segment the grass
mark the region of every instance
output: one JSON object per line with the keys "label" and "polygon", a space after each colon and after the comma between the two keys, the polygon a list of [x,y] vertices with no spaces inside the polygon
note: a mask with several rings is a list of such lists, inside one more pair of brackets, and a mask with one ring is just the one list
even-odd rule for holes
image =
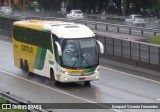
{"label": "grass", "polygon": [[2,107],[1,108],[2,105],[1,104],[5,104],[8,103],[5,99],[1,98],[0,98],[0,112],[28,112],[28,110],[18,109],[11,109],[9,110],[10,109],[3,110],[5,109],[1,109]]}
{"label": "grass", "polygon": [[0,103],[7,103],[7,101],[5,99],[1,98],[0,99]]}
{"label": "grass", "polygon": [[1,110],[0,108],[0,112],[29,112],[26,110],[17,110],[19,109],[12,110],[14,109],[8,110]]}
{"label": "grass", "polygon": [[158,44],[160,44],[160,36],[151,36],[149,39],[149,43]]}

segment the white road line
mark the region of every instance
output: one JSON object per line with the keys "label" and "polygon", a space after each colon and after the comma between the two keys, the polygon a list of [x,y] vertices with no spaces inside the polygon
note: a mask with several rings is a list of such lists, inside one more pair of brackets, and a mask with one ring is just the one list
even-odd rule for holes
{"label": "white road line", "polygon": [[12,43],[4,41],[2,41],[0,40],[1,43],[6,43],[11,45]]}
{"label": "white road line", "polygon": [[27,81],[40,86],[53,90],[67,95],[80,99],[86,101],[90,103],[97,103],[86,99],[80,98],[82,97],[75,96],[71,94],[61,91],[57,89],[52,88],[38,83],[36,82],[34,82],[30,80],[23,78],[19,76],[13,75],[13,74],[0,69],[0,72],[4,73],[9,75],[20,79],[23,80]]}
{"label": "white road line", "polygon": [[[36,82],[30,81],[32,80],[25,79],[19,76],[17,76],[13,74],[0,69],[0,72],[7,74],[14,77],[18,78],[22,80],[24,80],[28,82],[33,83],[33,84],[41,86],[48,89],[53,90],[66,95],[79,99],[90,103],[96,103],[98,102],[94,102],[80,97],[67,93],[60,90],[49,87]],[[116,112],[124,112],[116,109],[110,109],[108,110],[112,110]],[[103,105],[102,104],[102,106],[103,106]]]}
{"label": "white road line", "polygon": [[155,100],[160,102],[160,99],[155,99]]}
{"label": "white road line", "polygon": [[150,81],[157,83],[159,83],[160,85],[160,82],[155,80],[149,79],[142,76],[138,76],[133,74],[128,73],[117,70],[105,67],[101,66],[99,66],[105,69],[111,70],[117,72],[131,76],[142,79]]}
{"label": "white road line", "polygon": [[95,81],[93,82],[100,83],[100,81],[99,81]]}

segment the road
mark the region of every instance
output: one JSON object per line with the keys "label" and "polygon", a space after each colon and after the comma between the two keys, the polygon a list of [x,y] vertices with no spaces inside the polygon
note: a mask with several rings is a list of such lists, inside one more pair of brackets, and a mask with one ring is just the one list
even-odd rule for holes
{"label": "road", "polygon": [[[100,72],[101,77],[99,81],[95,81],[91,82],[92,87],[84,87],[82,83],[72,83],[62,84],[56,87],[52,82],[52,81],[46,78],[31,74],[30,76],[25,75],[22,71],[14,66],[13,59],[12,47],[11,43],[0,41],[0,52],[1,50],[0,57],[0,90],[7,91],[16,96],[22,98],[27,101],[30,101],[36,103],[92,103],[160,103],[160,83],[156,81],[151,80],[125,73],[104,67],[101,67],[101,74]],[[146,112],[146,110],[114,110],[112,109],[106,111],[126,112]],[[104,110],[97,110],[90,109],[92,110],[83,110],[88,112],[107,112]],[[157,112],[160,110],[147,110],[147,112]],[[64,110],[60,109],[53,111],[60,112]],[[67,110],[69,112],[71,112],[75,110]],[[77,110],[78,112],[82,110]]]}
{"label": "road", "polygon": [[[105,21],[100,19],[98,20],[99,19],[95,20],[97,19],[92,19],[85,17],[85,19],[83,20],[87,21],[87,26],[93,29],[95,29],[95,23],[98,22],[102,24],[97,24],[97,30],[102,32],[106,32],[106,26],[108,26],[107,36],[108,35],[112,36],[116,38],[122,37],[120,38],[126,38],[127,35],[127,39],[136,40],[147,40],[149,37],[154,35],[154,32],[153,31],[145,30],[143,32],[143,36],[141,30],[144,28],[136,27],[134,29],[134,26],[128,26],[124,25],[124,22],[122,21],[118,21],[114,19],[111,21],[110,19],[109,21],[107,20]],[[19,18],[24,19],[26,17],[33,17],[33,14],[35,18],[37,16],[42,17],[53,17],[51,13],[49,12],[44,13],[28,12],[27,11],[23,12],[24,11],[20,12],[16,12],[15,10],[14,16],[19,16]],[[151,21],[153,22],[146,22],[146,28],[156,28],[158,31],[156,31],[158,36],[159,34],[160,36],[159,27],[156,27],[160,25],[159,24],[158,22],[154,22],[155,20]],[[80,21],[77,23],[84,24],[84,21]],[[133,36],[131,37],[130,33],[129,35],[130,30],[128,29],[132,29],[131,32],[131,33]],[[60,16],[57,17],[65,18],[64,14],[62,17]],[[119,27],[119,32],[118,34],[117,27]],[[106,25],[105,23],[109,24],[111,25]],[[99,33],[98,31],[97,33]]]}
{"label": "road", "polygon": [[[112,37],[126,39],[134,40],[138,40],[147,41],[149,37],[154,35],[154,32],[156,32],[156,35],[160,35],[160,31],[159,28],[158,27],[154,27],[155,23],[154,22],[149,23],[151,24],[153,23],[153,27],[149,26],[148,26],[145,27],[149,29],[144,29],[140,27],[129,26],[123,25],[123,23],[115,20],[111,21],[107,21],[101,22],[102,20],[95,20],[91,22],[92,19],[85,18],[84,20],[88,23],[86,25],[92,29],[97,31],[95,32],[98,34],[100,34],[105,32],[105,35]],[[27,18],[25,17],[37,17],[35,16],[44,17],[52,17],[53,14],[49,12],[42,13],[38,13],[29,11],[19,11],[21,12],[15,11],[13,17],[18,18],[23,20]],[[84,21],[80,21],[77,23],[84,24]],[[95,22],[97,22],[99,21],[99,25],[98,22],[95,30]],[[153,29],[156,31],[148,30],[153,28],[157,28],[159,29]],[[108,27],[108,31],[106,31],[106,26]],[[157,21],[156,24],[157,25],[159,26],[159,24]],[[60,15],[57,17],[61,17]],[[65,17],[64,14],[63,17]],[[8,28],[7,26],[6,28]],[[149,28],[147,27],[151,27]],[[71,21],[72,23],[72,20]]]}
{"label": "road", "polygon": [[[95,20],[96,14],[95,15],[93,14],[94,16],[92,17],[88,17],[90,18],[86,17],[90,15],[83,15],[85,16],[85,20],[93,21],[98,22],[103,22],[115,24],[119,24],[123,25],[124,23],[124,21],[119,21],[116,19],[113,18],[122,18],[118,16],[115,16],[111,17],[113,16],[109,17],[114,19],[105,19],[111,15],[98,15],[96,16],[100,18],[96,19]],[[41,13],[40,11],[39,13],[32,11],[14,11],[14,15],[19,16],[32,16],[30,15],[39,16],[47,17],[54,16],[63,17],[63,18],[66,16],[61,14],[53,15],[53,12],[47,12],[49,11]],[[146,22],[146,27],[159,28],[160,28],[159,24],[158,23],[158,19],[152,18],[145,18]]]}

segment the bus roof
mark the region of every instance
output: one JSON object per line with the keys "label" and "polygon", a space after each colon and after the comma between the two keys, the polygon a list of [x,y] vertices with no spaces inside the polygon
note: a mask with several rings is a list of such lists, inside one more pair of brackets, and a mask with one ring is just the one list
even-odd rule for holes
{"label": "bus roof", "polygon": [[68,22],[59,21],[55,21],[39,20],[26,20],[22,21],[18,21],[14,22],[13,26],[18,26],[32,29],[42,31],[50,31],[54,34],[60,38],[84,38],[91,37],[95,36],[93,32],[87,27],[84,25]]}

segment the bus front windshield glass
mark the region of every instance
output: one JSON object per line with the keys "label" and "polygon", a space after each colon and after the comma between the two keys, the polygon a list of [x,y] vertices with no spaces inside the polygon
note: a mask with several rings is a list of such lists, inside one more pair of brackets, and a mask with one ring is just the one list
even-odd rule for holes
{"label": "bus front windshield glass", "polygon": [[69,68],[87,68],[97,66],[99,64],[98,53],[96,42],[95,38],[91,37],[93,38],[75,39],[63,39],[61,40],[62,54],[62,66]]}

